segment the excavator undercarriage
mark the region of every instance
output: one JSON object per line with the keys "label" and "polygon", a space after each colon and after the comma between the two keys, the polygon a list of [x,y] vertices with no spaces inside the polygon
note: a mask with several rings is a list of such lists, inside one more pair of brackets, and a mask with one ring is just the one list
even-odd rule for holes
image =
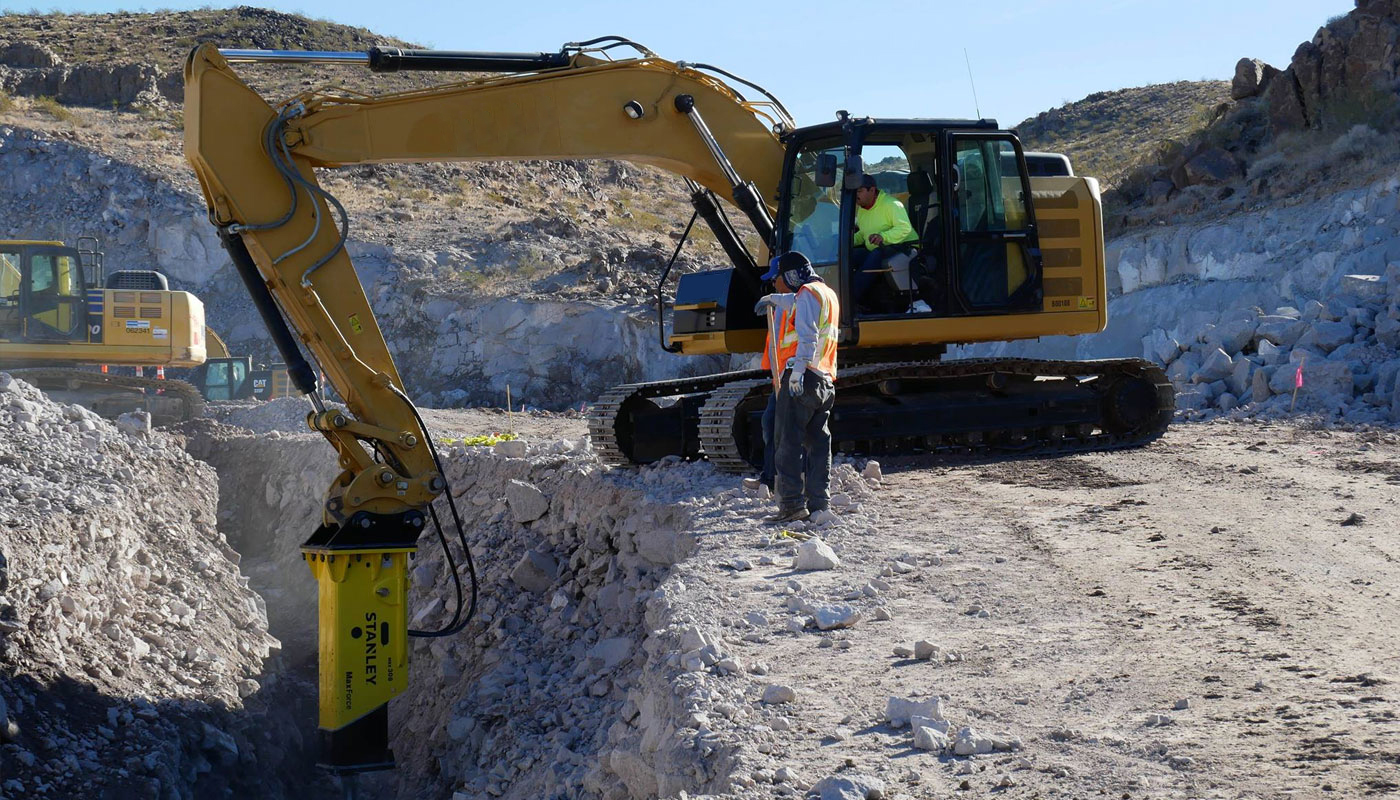
{"label": "excavator undercarriage", "polygon": [[[1141,446],[1165,432],[1174,411],[1174,391],[1164,372],[1152,363],[1136,359],[1089,361],[1046,361],[1023,359],[971,359],[965,360],[870,364],[842,370],[836,383],[837,397],[830,424],[836,452],[852,455],[935,454],[952,456],[1060,454]],[[754,370],[703,377],[620,386],[605,394],[589,411],[589,435],[600,460],[618,466],[650,463],[670,455],[707,459],[728,472],[745,472],[761,467],[763,448],[760,418],[773,387],[767,371]]]}
{"label": "excavator undercarriage", "polygon": [[152,424],[157,426],[177,423],[202,416],[205,400],[193,385],[180,380],[109,374],[87,369],[34,367],[8,370],[12,375],[40,388],[54,401],[81,405],[104,417],[113,418],[130,411],[145,411],[150,414]]}

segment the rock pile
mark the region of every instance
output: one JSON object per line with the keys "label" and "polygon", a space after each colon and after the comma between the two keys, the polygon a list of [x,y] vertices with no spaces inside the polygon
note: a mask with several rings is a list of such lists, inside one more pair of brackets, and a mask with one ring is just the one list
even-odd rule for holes
{"label": "rock pile", "polygon": [[1257,306],[1224,312],[1216,324],[1206,323],[1185,343],[1158,327],[1142,339],[1143,356],[1164,365],[1178,390],[1178,408],[1189,411],[1212,409],[1227,412],[1251,403],[1250,413],[1283,412],[1293,407],[1295,387],[1297,408],[1345,418],[1351,422],[1379,422],[1400,420],[1400,404],[1396,404],[1396,375],[1400,370],[1400,262],[1391,266],[1384,275],[1343,275],[1337,295],[1306,301],[1301,309],[1287,305],[1266,312]]}
{"label": "rock pile", "polygon": [[268,635],[265,608],[239,571],[239,558],[216,527],[214,470],[190,457],[166,436],[137,423],[120,428],[80,407],[55,404],[33,387],[0,372],[0,542],[0,715],[0,756],[4,761],[0,792],[13,797],[86,797],[104,794],[176,798],[213,796],[231,785],[264,797],[285,797],[282,767],[298,766],[295,736],[265,681],[263,664],[280,645]]}
{"label": "rock pile", "polygon": [[[743,631],[766,634],[767,621],[757,624],[717,607],[703,576],[716,568],[733,569],[735,541],[753,541],[755,522],[772,508],[705,464],[665,463],[633,471],[602,469],[582,442],[529,443],[523,457],[507,457],[487,447],[449,447],[443,458],[480,577],[480,605],[471,627],[456,638],[414,640],[411,688],[394,706],[400,796],[417,796],[450,784],[460,797],[650,798],[688,791],[726,791],[749,756],[740,751],[756,745],[749,726],[770,723],[795,696],[773,688],[765,705],[766,666],[740,657],[731,643]],[[433,629],[448,621],[455,604],[441,551],[432,535],[424,538],[413,572],[410,618],[415,627]],[[867,498],[870,491],[848,464],[835,468],[835,486],[856,499]],[[823,531],[835,536],[863,518],[853,512]],[[815,604],[824,598],[801,590],[793,595]]]}

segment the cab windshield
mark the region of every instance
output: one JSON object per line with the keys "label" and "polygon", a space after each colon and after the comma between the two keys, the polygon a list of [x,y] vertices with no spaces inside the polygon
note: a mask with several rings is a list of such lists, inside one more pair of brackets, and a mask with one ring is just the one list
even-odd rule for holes
{"label": "cab windshield", "polygon": [[[844,148],[839,147],[805,149],[798,155],[791,179],[789,213],[786,225],[788,249],[800,251],[817,267],[836,265],[839,260],[840,191]],[[818,186],[816,171],[823,154],[835,159],[838,164],[834,187]]]}

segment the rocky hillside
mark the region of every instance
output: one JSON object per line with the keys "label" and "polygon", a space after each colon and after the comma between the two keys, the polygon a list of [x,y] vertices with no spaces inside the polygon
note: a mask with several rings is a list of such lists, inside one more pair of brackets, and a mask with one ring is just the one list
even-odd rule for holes
{"label": "rocky hillside", "polygon": [[1357,0],[1356,10],[1329,20],[1312,39],[1299,45],[1290,63],[1281,69],[1247,57],[1239,60],[1230,87],[1231,102],[1220,106],[1204,128],[1188,139],[1159,148],[1155,159],[1134,169],[1105,201],[1113,213],[1108,222],[1112,227],[1151,224],[1201,212],[1217,217],[1247,208],[1312,201],[1340,189],[1362,186],[1383,176],[1400,152],[1394,133],[1400,121],[1400,4],[1393,0]]}
{"label": "rocky hillside", "polygon": [[1229,100],[1229,83],[1224,81],[1179,81],[1170,83],[1096,93],[1041,113],[1020,123],[1015,129],[1028,149],[1066,153],[1071,159],[1077,173],[1097,177],[1105,187],[1115,186],[1141,161],[1151,159],[1165,142],[1185,140],[1205,127],[1217,107]]}
{"label": "rocky hillside", "polygon": [[[691,211],[679,179],[659,171],[606,162],[514,163],[368,166],[322,173],[321,181],[351,212],[350,246],[411,389],[428,403],[502,402],[507,385],[527,403],[558,408],[591,398],[614,383],[713,369],[716,365],[669,357],[656,346],[654,283]],[[10,14],[0,18],[0,100],[1,236],[65,238],[94,233],[104,242],[109,267],[158,268],[205,301],[212,324],[236,350],[265,360],[273,356],[262,327],[209,224],[192,174],[182,157],[179,61],[196,40],[248,47],[361,50],[383,40],[363,31],[259,9],[76,16]],[[281,66],[240,69],[267,98],[279,99],[315,85],[335,84],[388,91],[422,84],[426,76],[378,76],[359,71]],[[682,272],[722,263],[723,254],[707,232],[694,235],[676,266]],[[602,369],[592,369],[556,343],[591,341]],[[132,48],[131,30],[141,30],[149,51]],[[46,190],[60,174],[64,191]],[[434,316],[411,313],[432,303]]]}

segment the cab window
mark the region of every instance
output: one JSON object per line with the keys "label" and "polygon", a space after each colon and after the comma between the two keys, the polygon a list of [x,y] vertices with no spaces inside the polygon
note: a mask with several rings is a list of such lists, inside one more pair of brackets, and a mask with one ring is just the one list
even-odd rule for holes
{"label": "cab window", "polygon": [[[958,180],[955,190],[958,240],[959,281],[963,295],[973,309],[1004,308],[1033,277],[1028,260],[1029,216],[1026,209],[1024,187],[1017,163],[1014,144],[1008,139],[970,138],[958,139],[955,154]],[[1003,235],[1015,233],[1020,238],[1008,239]]]}
{"label": "cab window", "polygon": [[[818,267],[833,265],[839,261],[840,189],[842,178],[843,147],[805,149],[798,157],[791,180],[789,214],[786,227],[788,248],[802,252]],[[818,162],[823,154],[837,159],[836,185],[830,188],[818,186],[816,173]]]}

